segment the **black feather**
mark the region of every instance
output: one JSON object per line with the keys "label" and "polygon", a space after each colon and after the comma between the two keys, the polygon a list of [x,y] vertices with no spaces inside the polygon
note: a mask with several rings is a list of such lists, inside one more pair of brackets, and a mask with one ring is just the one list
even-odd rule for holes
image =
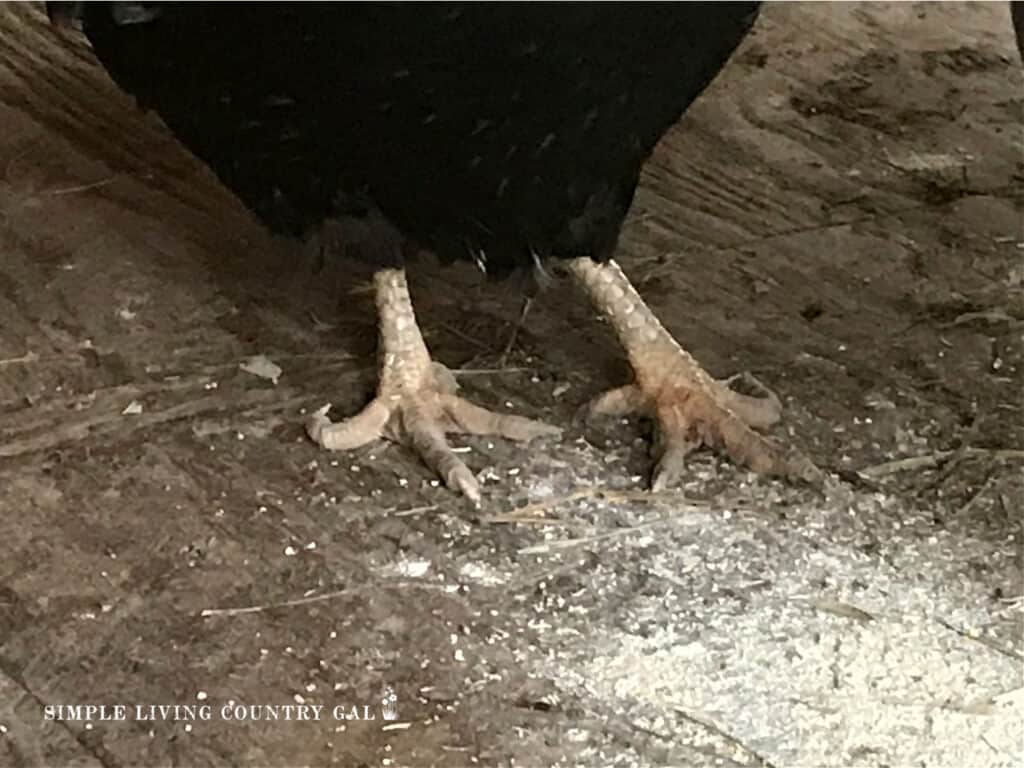
{"label": "black feather", "polygon": [[611,256],[642,167],[658,140],[716,75],[755,20],[757,3],[484,3],[462,4],[408,3],[91,3],[77,4],[84,30],[106,70],[146,108],[155,110],[189,149],[209,164],[227,186],[274,230],[301,235],[330,217],[379,209],[405,236],[447,259],[482,259],[491,275],[535,265],[536,257]]}

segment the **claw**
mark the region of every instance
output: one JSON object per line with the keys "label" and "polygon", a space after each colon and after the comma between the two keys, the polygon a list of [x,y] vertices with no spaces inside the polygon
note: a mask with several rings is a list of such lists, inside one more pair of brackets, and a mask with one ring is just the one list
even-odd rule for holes
{"label": "claw", "polygon": [[315,442],[322,445],[321,436],[324,428],[331,425],[331,421],[327,415],[332,406],[329,402],[311,414],[306,423],[306,430],[309,437]]}
{"label": "claw", "polygon": [[391,416],[390,408],[377,397],[357,415],[333,424],[327,415],[330,404],[319,409],[308,419],[306,427],[307,433],[312,440],[327,450],[350,450],[358,448],[380,438],[387,423]]}
{"label": "claw", "polygon": [[452,450],[445,437],[446,432],[495,435],[521,441],[560,434],[562,430],[538,421],[483,409],[456,395],[458,382],[447,368],[431,359],[416,323],[404,275],[401,270],[381,270],[375,276],[381,340],[381,366],[378,396],[353,417],[333,424],[328,417],[329,405],[322,407],[309,417],[305,428],[311,439],[327,450],[350,450],[382,437],[408,445],[453,490],[463,494],[477,506],[481,500],[481,490],[475,475]]}
{"label": "claw", "polygon": [[[778,397],[748,372],[723,382],[716,381],[668,333],[614,261],[598,263],[586,257],[570,261],[570,270],[600,312],[609,320],[625,350],[636,375],[635,384],[609,391],[592,403],[591,412],[619,415],[637,411],[657,420],[658,462],[652,474],[652,489],[661,491],[679,479],[689,453],[703,445],[723,450],[735,460],[761,472],[812,481],[819,473],[809,459],[785,457],[777,445],[753,430],[767,428],[781,419],[782,406]],[[728,388],[738,378],[749,382],[761,395],[751,397]]]}
{"label": "claw", "polygon": [[670,442],[663,450],[652,474],[651,487],[652,492],[660,492],[675,484],[679,479],[685,466],[686,458],[700,445],[696,442],[679,440]]}
{"label": "claw", "polygon": [[[752,374],[746,371],[734,375],[723,381],[717,382],[721,386],[720,395],[724,404],[744,422],[755,429],[766,429],[781,420],[782,412],[782,404],[776,393],[766,386]],[[741,380],[760,392],[762,396],[754,397],[737,392],[729,387],[737,380]]]}
{"label": "claw", "polygon": [[446,486],[459,492],[471,501],[475,506],[479,507],[481,503],[481,493],[477,479],[471,471],[460,461],[445,477]]}

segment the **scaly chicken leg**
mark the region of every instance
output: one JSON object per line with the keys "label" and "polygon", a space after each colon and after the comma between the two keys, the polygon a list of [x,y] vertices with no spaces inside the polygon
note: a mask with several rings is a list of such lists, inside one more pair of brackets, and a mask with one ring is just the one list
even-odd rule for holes
{"label": "scaly chicken leg", "polygon": [[657,427],[655,449],[657,461],[652,477],[652,490],[661,490],[679,479],[687,456],[702,445],[723,450],[733,458],[759,472],[814,481],[819,471],[804,457],[784,457],[779,447],[753,430],[766,428],[779,420],[782,406],[770,391],[764,398],[743,395],[714,380],[673,338],[642,299],[616,262],[598,263],[586,257],[571,260],[569,270],[583,288],[595,307],[609,320],[627,354],[635,375],[635,383],[606,392],[591,404],[591,413],[617,415],[638,412],[654,418]]}
{"label": "scaly chicken leg", "polygon": [[432,360],[417,324],[403,269],[383,269],[375,273],[374,279],[379,320],[379,353],[380,376],[377,396],[357,415],[333,424],[326,415],[330,405],[316,411],[307,424],[308,436],[327,450],[351,450],[383,437],[409,445],[449,486],[478,504],[482,496],[474,473],[452,452],[444,436],[449,432],[497,436],[524,441],[546,435],[559,435],[561,430],[544,423],[512,415],[495,413],[475,405],[456,395],[457,385],[451,371]]}

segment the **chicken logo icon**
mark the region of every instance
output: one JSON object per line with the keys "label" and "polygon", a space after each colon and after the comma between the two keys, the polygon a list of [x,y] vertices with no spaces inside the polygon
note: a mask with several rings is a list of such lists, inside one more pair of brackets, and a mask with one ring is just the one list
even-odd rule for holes
{"label": "chicken logo icon", "polygon": [[385,688],[384,695],[381,700],[381,708],[383,719],[387,721],[392,721],[396,720],[398,716],[397,709],[397,696],[393,688],[389,687]]}

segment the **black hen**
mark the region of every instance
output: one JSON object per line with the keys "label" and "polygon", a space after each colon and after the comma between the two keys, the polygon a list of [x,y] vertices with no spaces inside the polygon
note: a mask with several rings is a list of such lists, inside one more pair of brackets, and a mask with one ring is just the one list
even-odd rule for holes
{"label": "black hen", "polygon": [[455,396],[451,375],[430,360],[412,311],[403,273],[403,244],[413,243],[446,259],[470,259],[493,276],[560,257],[618,333],[636,374],[635,383],[602,397],[594,406],[600,412],[644,411],[658,422],[660,455],[653,482],[658,488],[678,477],[685,455],[701,444],[715,445],[764,472],[806,473],[806,464],[787,462],[773,445],[752,431],[779,418],[777,399],[744,397],[713,381],[661,326],[611,258],[643,164],[661,137],[720,70],[757,17],[757,3],[573,3],[569,4],[49,3],[51,18],[79,20],[99,59],[119,85],[161,116],[176,136],[273,230],[301,235],[331,217],[362,217],[372,223],[382,247],[373,250],[381,328],[381,374],[378,396],[360,415],[333,425],[322,411],[309,424],[310,435],[327,449],[352,448],[383,435],[410,444],[453,487],[478,500],[476,479],[446,446],[445,431],[491,433],[523,440],[558,431],[535,421],[487,412]]}

